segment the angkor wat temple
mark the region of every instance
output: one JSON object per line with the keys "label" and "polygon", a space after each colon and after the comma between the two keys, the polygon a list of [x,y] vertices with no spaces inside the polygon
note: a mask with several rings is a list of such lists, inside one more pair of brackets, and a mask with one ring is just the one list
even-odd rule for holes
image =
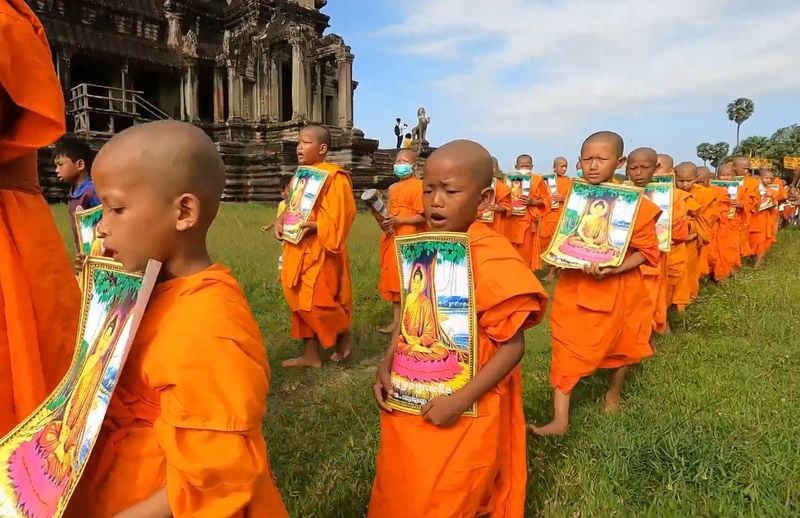
{"label": "angkor wat temple", "polygon": [[[363,132],[353,127],[353,96],[358,83],[353,80],[353,53],[340,36],[325,33],[330,17],[320,12],[327,0],[165,0],[56,0],[27,0],[44,24],[53,52],[53,59],[65,94],[69,130],[98,147],[113,134],[137,123],[168,118],[189,121],[203,128],[217,144],[228,168],[228,181],[224,199],[240,201],[267,201],[277,199],[278,176],[292,173],[296,166],[295,151],[299,130],[307,121],[320,121],[329,127],[334,138],[330,160],[351,171],[356,191],[387,182],[392,160],[389,154],[377,151],[378,141],[365,138]],[[54,180],[49,152],[40,153],[42,187],[50,200],[62,199],[66,190]]]}

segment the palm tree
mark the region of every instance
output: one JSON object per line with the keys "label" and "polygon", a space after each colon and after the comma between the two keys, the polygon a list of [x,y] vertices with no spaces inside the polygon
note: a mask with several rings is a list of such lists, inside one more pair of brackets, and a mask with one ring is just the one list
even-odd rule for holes
{"label": "palm tree", "polygon": [[702,143],[697,146],[697,156],[704,161],[704,167],[708,162],[714,158],[714,146],[709,143]]}
{"label": "palm tree", "polygon": [[721,142],[711,146],[711,151],[712,155],[711,162],[712,165],[716,170],[723,161],[728,155],[730,149],[728,144],[724,142]]}
{"label": "palm tree", "polygon": [[739,98],[728,104],[727,109],[727,113],[730,120],[736,123],[737,127],[736,144],[738,147],[740,140],[740,126],[754,114],[754,104],[752,100],[745,98]]}

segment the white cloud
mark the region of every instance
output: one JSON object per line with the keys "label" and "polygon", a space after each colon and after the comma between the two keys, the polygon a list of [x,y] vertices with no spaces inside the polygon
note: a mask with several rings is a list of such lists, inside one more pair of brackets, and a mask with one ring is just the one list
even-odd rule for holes
{"label": "white cloud", "polygon": [[601,118],[614,118],[627,113],[648,113],[686,110],[743,96],[754,97],[800,90],[800,59],[797,36],[800,32],[800,0],[483,0],[406,0],[404,10],[407,18],[397,25],[383,28],[382,35],[401,35],[412,43],[404,52],[445,59],[462,71],[456,74],[445,72],[431,78],[431,87],[439,89],[452,105],[439,107],[443,115],[468,119],[483,136],[560,137]]}

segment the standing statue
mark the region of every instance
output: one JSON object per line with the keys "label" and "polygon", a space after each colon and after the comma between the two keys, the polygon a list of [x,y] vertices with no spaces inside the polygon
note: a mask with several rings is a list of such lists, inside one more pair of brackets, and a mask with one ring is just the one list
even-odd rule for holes
{"label": "standing statue", "polygon": [[412,133],[413,139],[421,142],[426,141],[427,129],[428,126],[431,121],[431,117],[427,116],[426,111],[424,107],[420,107],[417,112],[418,120],[418,125],[412,129]]}

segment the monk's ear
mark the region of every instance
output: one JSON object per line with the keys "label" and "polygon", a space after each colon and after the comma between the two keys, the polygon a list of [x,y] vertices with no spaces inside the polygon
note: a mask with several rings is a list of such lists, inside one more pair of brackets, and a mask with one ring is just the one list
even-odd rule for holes
{"label": "monk's ear", "polygon": [[196,226],[200,218],[200,200],[195,194],[185,193],[178,196],[176,203],[178,211],[178,218],[176,222],[176,230],[181,231],[186,231]]}
{"label": "monk's ear", "polygon": [[623,156],[621,157],[620,157],[617,165],[617,169],[621,169],[622,168],[626,165],[627,161],[627,157]]}
{"label": "monk's ear", "polygon": [[493,202],[495,198],[495,192],[494,188],[490,187],[485,187],[481,192],[480,196],[480,200],[478,208],[478,212],[482,212],[486,211]]}
{"label": "monk's ear", "polygon": [[328,145],[325,143],[321,143],[320,146],[319,150],[319,154],[323,156],[327,155],[328,151]]}

